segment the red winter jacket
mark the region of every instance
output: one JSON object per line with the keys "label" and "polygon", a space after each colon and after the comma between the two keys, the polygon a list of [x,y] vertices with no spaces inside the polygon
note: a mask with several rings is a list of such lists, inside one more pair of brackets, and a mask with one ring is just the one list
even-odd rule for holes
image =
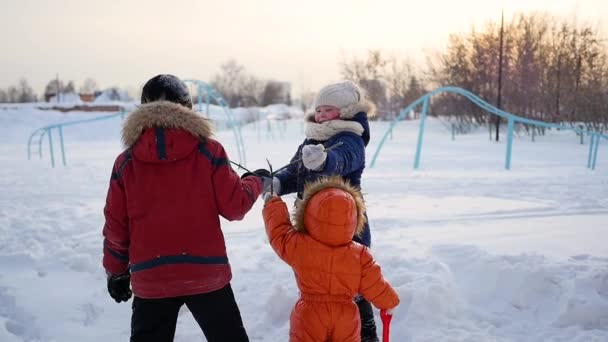
{"label": "red winter jacket", "polygon": [[132,290],[136,296],[144,298],[165,298],[211,292],[224,287],[231,279],[231,270],[228,262],[225,243],[220,224],[220,215],[229,220],[240,220],[250,210],[261,190],[261,181],[256,177],[247,177],[242,180],[230,166],[225,150],[220,143],[210,138],[211,128],[208,121],[184,106],[163,101],[143,105],[127,117],[123,130],[123,142],[128,148],[115,160],[105,206],[104,247],[103,265],[109,273],[120,274],[130,270]]}

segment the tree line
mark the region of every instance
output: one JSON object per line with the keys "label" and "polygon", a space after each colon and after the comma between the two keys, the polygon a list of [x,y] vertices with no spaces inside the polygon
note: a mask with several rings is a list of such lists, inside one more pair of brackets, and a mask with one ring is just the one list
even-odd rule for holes
{"label": "tree line", "polygon": [[[528,15],[520,14],[504,25],[504,34],[502,88],[502,109],[532,119],[573,124],[584,123],[588,128],[601,131],[608,129],[608,53],[606,42],[591,25],[556,19],[548,15],[535,13]],[[452,35],[446,51],[436,55],[435,63],[430,70],[431,80],[437,83],[460,86],[477,94],[489,103],[495,103],[497,96],[497,85],[500,25],[494,21],[485,25],[481,31],[474,30],[466,35]],[[458,115],[461,121],[484,122],[487,118],[483,111],[460,99],[447,96],[434,103],[435,113]]]}
{"label": "tree line", "polygon": [[[50,80],[46,85],[42,96],[38,96],[25,78],[21,78],[16,86],[9,86],[5,89],[0,88],[0,103],[25,103],[41,101],[48,101],[50,96],[55,96],[59,93],[76,93],[76,86],[74,81],[69,81],[65,84],[62,80],[56,79]],[[95,94],[98,90],[97,82],[91,78],[86,78],[79,88],[78,92],[88,94]]]}
{"label": "tree line", "polygon": [[292,104],[291,93],[291,88],[289,83],[272,80],[266,80],[249,73],[244,66],[240,64],[235,60],[231,59],[221,65],[219,72],[214,75],[210,83],[222,96],[228,103],[230,107],[264,106],[280,103]]}
{"label": "tree line", "polygon": [[[608,51],[606,41],[592,25],[561,19],[542,13],[516,14],[510,21],[504,23],[503,31],[501,109],[528,118],[574,125],[584,124],[589,130],[608,131]],[[451,34],[446,49],[433,52],[427,55],[428,65],[414,67],[412,63],[388,56],[381,51],[371,51],[363,58],[344,58],[340,64],[342,76],[359,82],[367,91],[371,99],[378,105],[381,117],[393,117],[396,110],[402,108],[432,88],[449,85],[463,88],[476,94],[494,106],[497,101],[500,46],[501,21],[492,21],[479,28],[473,28],[467,33]],[[433,99],[430,109],[431,114],[449,116],[462,123],[477,124],[489,123],[488,113],[461,97],[454,95],[441,95]]]}
{"label": "tree line", "polygon": [[[393,119],[405,106],[435,87],[448,85],[461,87],[474,93],[491,104],[496,104],[498,96],[498,73],[502,68],[501,109],[528,118],[574,125],[584,124],[586,128],[601,131],[608,131],[608,42],[592,25],[555,17],[542,13],[519,13],[502,26],[500,21],[491,21],[480,27],[473,27],[470,32],[450,34],[446,48],[428,53],[426,65],[415,64],[406,57],[393,55],[380,50],[369,50],[365,56],[343,56],[338,63],[341,76],[359,83],[377,106],[380,119]],[[250,73],[235,60],[228,60],[211,79],[210,84],[218,90],[231,107],[264,106],[275,103],[292,103],[290,83],[260,78]],[[432,98],[430,109],[432,115],[446,116],[463,124],[481,125],[491,120],[487,113],[462,97],[446,94]],[[39,98],[24,79],[18,85],[0,90],[0,102],[34,102]],[[64,86],[51,79],[44,93],[57,89],[75,89],[73,81]],[[304,90],[300,96],[300,102],[305,110],[315,94]],[[88,79],[81,88],[96,89],[95,81]],[[502,36],[502,66],[499,62],[501,32]]]}
{"label": "tree line", "polygon": [[38,101],[38,97],[32,88],[29,84],[26,79],[21,79],[17,85],[10,86],[5,89],[0,88],[0,103],[23,103],[34,102]]}

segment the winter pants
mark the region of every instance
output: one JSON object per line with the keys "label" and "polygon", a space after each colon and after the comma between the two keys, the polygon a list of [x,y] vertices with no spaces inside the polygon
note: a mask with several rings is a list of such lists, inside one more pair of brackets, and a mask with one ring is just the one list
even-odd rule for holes
{"label": "winter pants", "polygon": [[208,342],[248,342],[249,340],[243,325],[239,310],[234,297],[230,284],[223,288],[213,292],[181,297],[154,299],[146,299],[135,297],[132,305],[131,342],[171,342],[174,338],[179,310],[183,303],[187,306],[202,330]]}
{"label": "winter pants", "polygon": [[290,323],[290,342],[324,342],[328,341],[343,342],[361,342],[359,314],[355,303],[351,301],[339,302],[323,302],[311,301],[299,299],[291,314]]}
{"label": "winter pants", "polygon": [[375,322],[371,303],[361,297],[356,300],[356,302],[359,312],[361,320],[361,342],[375,342],[379,341],[377,335]]}

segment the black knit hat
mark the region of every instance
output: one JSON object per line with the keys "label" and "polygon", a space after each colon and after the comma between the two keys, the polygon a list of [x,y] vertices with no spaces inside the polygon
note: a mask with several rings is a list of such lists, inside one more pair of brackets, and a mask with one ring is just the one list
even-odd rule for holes
{"label": "black knit hat", "polygon": [[188,88],[185,83],[175,76],[168,74],[160,74],[147,81],[142,90],[141,101],[142,104],[157,101],[168,101],[192,108],[192,100]]}

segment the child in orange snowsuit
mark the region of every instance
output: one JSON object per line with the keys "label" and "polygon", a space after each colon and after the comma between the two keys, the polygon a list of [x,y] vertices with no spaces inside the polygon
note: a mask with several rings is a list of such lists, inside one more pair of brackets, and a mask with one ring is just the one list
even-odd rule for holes
{"label": "child in orange snowsuit", "polygon": [[360,192],[338,176],[333,176],[306,185],[303,198],[297,205],[294,217],[295,226],[292,225],[287,207],[281,198],[276,196],[270,197],[264,207],[263,212],[267,235],[273,248],[282,259],[293,268],[301,295],[292,312],[290,320],[290,341],[361,341],[359,312],[353,298],[356,294],[360,294],[380,309],[394,309],[399,303],[398,295],[388,282],[383,278],[380,267],[374,260],[368,248],[351,240],[354,234],[360,232],[365,222],[365,209]]}

